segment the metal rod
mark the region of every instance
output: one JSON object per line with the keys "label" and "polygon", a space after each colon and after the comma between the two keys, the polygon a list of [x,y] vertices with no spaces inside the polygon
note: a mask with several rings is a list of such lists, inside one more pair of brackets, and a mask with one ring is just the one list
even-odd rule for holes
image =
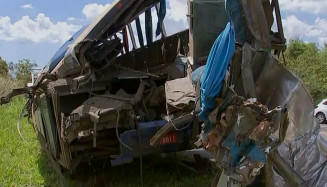
{"label": "metal rod", "polygon": [[[161,26],[162,32],[162,34],[165,38],[167,35],[166,31],[165,26],[163,21]],[[155,5],[156,11],[159,12],[160,8],[160,7],[159,3]]]}
{"label": "metal rod", "polygon": [[280,10],[278,0],[273,0],[272,3],[275,8],[275,12],[277,24],[279,35],[280,33],[280,38],[281,38],[283,42],[285,42],[285,38],[284,36],[282,23],[281,18]]}
{"label": "metal rod", "polygon": [[132,43],[133,47],[133,49],[136,49],[137,48],[136,43],[135,37],[133,31],[132,26],[131,28],[131,24],[128,24],[127,26],[128,28]]}
{"label": "metal rod", "polygon": [[93,147],[95,148],[96,147],[96,143],[97,129],[97,123],[94,122],[93,125]]}
{"label": "metal rod", "polygon": [[290,185],[291,186],[295,186],[304,187],[308,185],[305,182],[289,165],[279,154],[276,150],[275,150],[268,155],[268,160],[271,162],[275,169],[279,170],[278,171],[282,176]]}

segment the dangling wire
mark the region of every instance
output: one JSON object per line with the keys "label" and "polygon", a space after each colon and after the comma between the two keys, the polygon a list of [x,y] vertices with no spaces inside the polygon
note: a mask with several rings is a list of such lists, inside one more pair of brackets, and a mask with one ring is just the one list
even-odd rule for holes
{"label": "dangling wire", "polygon": [[137,123],[137,127],[138,137],[139,143],[140,159],[140,172],[141,186],[143,187],[143,159],[142,146],[140,132],[140,128],[139,123]]}
{"label": "dangling wire", "polygon": [[21,122],[21,120],[24,115],[24,113],[26,109],[30,104],[30,100],[28,100],[22,110],[19,116],[17,123],[17,130],[20,136],[24,142],[27,142],[23,135],[22,134],[20,130]]}
{"label": "dangling wire", "polygon": [[120,115],[120,111],[117,110],[117,115],[116,130],[116,134],[117,138],[121,145],[128,149],[129,151],[133,151],[131,150],[133,149],[124,143],[122,141],[119,135],[118,131],[118,127]]}

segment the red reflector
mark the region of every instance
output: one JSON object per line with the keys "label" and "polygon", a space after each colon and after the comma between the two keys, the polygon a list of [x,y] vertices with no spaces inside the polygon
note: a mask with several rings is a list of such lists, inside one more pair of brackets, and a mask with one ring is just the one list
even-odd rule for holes
{"label": "red reflector", "polygon": [[168,134],[162,138],[161,137],[160,144],[161,145],[163,145],[175,143],[177,142],[177,137],[176,133],[170,133]]}
{"label": "red reflector", "polygon": [[117,6],[118,9],[120,9],[124,6],[123,5],[122,3],[118,3]]}

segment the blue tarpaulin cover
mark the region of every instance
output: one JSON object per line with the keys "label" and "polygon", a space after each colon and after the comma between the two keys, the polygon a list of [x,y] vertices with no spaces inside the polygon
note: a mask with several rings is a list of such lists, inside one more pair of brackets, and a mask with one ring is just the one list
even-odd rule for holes
{"label": "blue tarpaulin cover", "polygon": [[202,101],[201,111],[198,116],[201,121],[205,121],[210,113],[211,113],[215,106],[215,99],[219,94],[222,87],[223,80],[225,76],[229,63],[234,53],[235,49],[235,38],[234,29],[230,22],[228,22],[223,32],[219,35],[211,49],[206,65],[201,82],[201,103]]}

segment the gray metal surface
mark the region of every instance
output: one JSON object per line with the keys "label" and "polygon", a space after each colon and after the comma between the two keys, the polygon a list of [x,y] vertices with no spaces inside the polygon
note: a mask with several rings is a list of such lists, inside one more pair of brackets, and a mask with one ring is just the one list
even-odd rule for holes
{"label": "gray metal surface", "polygon": [[191,3],[190,10],[189,15],[190,13],[190,52],[191,52],[190,56],[193,60],[196,67],[198,62],[206,62],[206,58],[209,54],[211,47],[218,36],[224,29],[228,21],[228,17],[225,8],[225,0],[193,0],[188,3]]}
{"label": "gray metal surface", "polygon": [[[268,158],[265,162],[260,161],[260,164],[265,164],[264,169],[251,165],[251,163],[244,164],[244,160],[248,159],[249,155],[243,150],[243,154],[238,154],[236,149],[232,147],[227,147],[227,152],[225,144],[219,145],[220,140],[226,142],[225,136],[219,137],[222,133],[223,123],[211,123],[217,128],[210,130],[204,142],[207,146],[209,142],[208,150],[214,150],[215,146],[211,145],[217,144],[218,153],[213,152],[216,157],[217,164],[224,172],[224,174],[229,176],[229,181],[236,181],[244,186],[253,182],[253,177],[258,176],[260,172],[252,173],[261,169],[261,177],[265,177],[264,184],[267,186],[327,186],[327,142],[324,137],[327,133],[320,130],[320,126],[316,121],[313,114],[314,108],[314,104],[310,95],[301,80],[280,63],[277,56],[281,51],[276,51],[272,53],[273,44],[277,41],[283,41],[282,25],[278,25],[280,38],[276,41],[269,35],[272,23],[272,12],[269,8],[275,9],[279,15],[278,1],[273,0],[271,8],[267,0],[257,1],[241,0],[243,11],[243,16],[245,17],[247,30],[252,35],[248,39],[248,45],[241,46],[237,49],[231,64],[229,75],[227,77],[226,91],[222,92],[221,96],[225,103],[231,95],[239,95],[251,100],[256,100],[271,110],[277,107],[281,109],[280,122],[276,131],[271,131],[271,133],[264,133],[258,134],[267,138],[261,144],[247,132],[244,137],[248,137],[263,150]],[[231,167],[230,160],[239,156],[244,158],[236,161],[235,165]],[[250,121],[243,125],[243,129],[258,123]],[[228,116],[228,111],[222,108],[223,104],[217,104],[217,107]],[[232,136],[231,140],[237,142],[242,136]],[[240,119],[235,114],[231,119]],[[226,116],[227,125],[231,124]],[[248,113],[241,117],[253,115]],[[211,128],[207,123],[205,128]],[[256,117],[262,117],[265,115],[259,115]],[[255,182],[261,179],[256,178]],[[263,184],[261,180],[259,183]]]}
{"label": "gray metal surface", "polygon": [[[327,141],[323,138],[327,134],[324,127],[324,131],[320,131],[320,126],[313,117],[314,104],[309,93],[301,81],[286,68],[279,63],[277,59],[269,55],[265,65],[256,83],[256,91],[258,100],[266,105],[270,108],[280,106],[287,109],[289,123],[288,126],[281,127],[278,132],[273,135],[283,143],[277,148],[279,154],[299,176],[301,176],[308,186],[322,186],[327,185]],[[290,184],[277,172],[268,159],[265,172],[267,186],[290,186]]]}

